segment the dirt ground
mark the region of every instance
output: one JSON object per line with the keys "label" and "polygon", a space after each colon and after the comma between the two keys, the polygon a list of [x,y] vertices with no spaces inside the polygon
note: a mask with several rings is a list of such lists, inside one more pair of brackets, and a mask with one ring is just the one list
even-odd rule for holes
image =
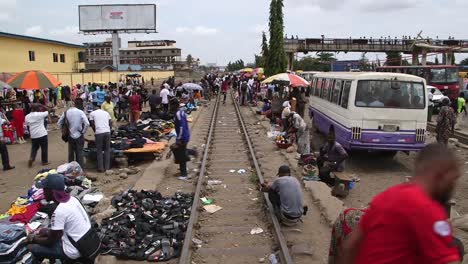
{"label": "dirt ground", "polygon": [[[48,157],[50,164],[45,167],[41,166],[40,153],[40,149],[32,168],[28,168],[27,163],[30,155],[31,145],[30,140],[25,144],[17,144],[8,146],[11,165],[17,168],[7,171],[0,170],[0,207],[0,212],[4,212],[10,208],[11,202],[15,200],[18,196],[25,195],[33,183],[33,180],[39,170],[46,168],[53,169],[64,163],[68,163],[68,144],[62,141],[60,132],[57,128],[56,124],[48,124]],[[94,170],[85,170],[86,174],[97,175],[98,181],[93,184],[107,196],[132,187],[141,176],[143,172],[151,163],[152,157],[147,161],[134,164],[140,168],[140,173],[131,175],[126,179],[121,179],[118,174],[108,176],[104,174],[99,174]],[[94,139],[94,133],[90,127],[85,136],[88,139]],[[159,87],[163,80],[157,80],[154,86],[148,86],[148,90]],[[62,108],[57,110],[56,114],[59,115],[65,110]],[[144,108],[143,111],[148,111],[148,108]],[[114,169],[117,173],[119,169]],[[125,123],[118,123],[120,125]]]}

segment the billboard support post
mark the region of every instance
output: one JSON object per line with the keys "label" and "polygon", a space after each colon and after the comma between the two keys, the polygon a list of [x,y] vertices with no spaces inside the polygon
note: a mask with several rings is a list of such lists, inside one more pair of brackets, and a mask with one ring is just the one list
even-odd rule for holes
{"label": "billboard support post", "polygon": [[113,61],[113,65],[117,70],[119,67],[120,60],[120,56],[119,52],[120,46],[119,35],[117,31],[113,31],[112,34],[112,47]]}

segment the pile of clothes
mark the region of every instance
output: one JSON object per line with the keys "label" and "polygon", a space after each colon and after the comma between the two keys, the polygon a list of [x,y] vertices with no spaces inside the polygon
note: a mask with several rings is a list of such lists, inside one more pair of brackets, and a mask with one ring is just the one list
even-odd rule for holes
{"label": "pile of clothes", "polygon": [[179,256],[180,254],[187,226],[190,216],[193,199],[193,195],[178,192],[172,197],[163,197],[158,191],[145,191],[137,192],[133,190],[129,190],[118,196],[115,196],[112,200],[112,204],[116,211],[112,216],[103,220],[99,229],[102,239],[102,254],[108,254],[113,255],[120,259],[145,260],[154,262],[165,261]]}
{"label": "pile of clothes", "polygon": [[44,196],[43,189],[36,187],[40,186],[40,182],[50,174],[62,174],[64,177],[68,192],[79,199],[85,206],[90,211],[103,197],[102,193],[98,192],[93,188],[90,180],[83,176],[83,170],[77,162],[72,162],[61,165],[56,169],[44,169],[38,172],[34,179],[34,184],[30,187],[25,195],[17,198],[11,205],[8,211],[0,216],[0,264],[7,263],[31,263],[32,257],[23,242],[26,240],[27,234],[48,227],[51,216],[57,205],[46,201]]}

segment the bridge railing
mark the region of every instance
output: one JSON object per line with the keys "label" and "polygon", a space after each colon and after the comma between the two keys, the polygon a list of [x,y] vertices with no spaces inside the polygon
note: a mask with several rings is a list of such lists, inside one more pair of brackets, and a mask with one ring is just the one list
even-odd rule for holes
{"label": "bridge railing", "polygon": [[457,40],[451,39],[447,40],[431,39],[401,39],[383,38],[375,39],[371,38],[367,39],[368,38],[352,39],[354,38],[344,39],[318,38],[310,38],[304,39],[292,38],[290,39],[284,39],[285,48],[286,52],[301,51],[377,51],[381,52],[392,51],[410,52],[413,50],[415,42],[423,42],[433,46],[458,47],[468,47],[468,40]]}

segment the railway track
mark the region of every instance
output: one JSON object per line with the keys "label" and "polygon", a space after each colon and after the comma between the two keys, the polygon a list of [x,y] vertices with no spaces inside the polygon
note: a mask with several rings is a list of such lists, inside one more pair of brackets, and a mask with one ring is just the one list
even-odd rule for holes
{"label": "railway track", "polygon": [[[454,138],[458,139],[459,142],[463,144],[467,144],[468,146],[468,137],[467,135],[462,133],[456,130],[453,136]],[[427,126],[427,130],[433,132],[435,132],[436,126],[435,124],[428,123]]]}
{"label": "railway track", "polygon": [[[205,124],[208,128],[207,137],[196,186],[194,202],[179,263],[183,264],[200,263],[257,263],[264,258],[267,263],[270,255],[275,252],[279,262],[288,264],[293,262],[279,223],[273,212],[273,208],[266,195],[261,193],[257,189],[258,182],[264,182],[263,175],[244,121],[238,105],[234,103],[233,97],[229,97],[227,103],[223,105],[217,97],[210,122]],[[212,214],[204,210],[200,198],[206,197],[214,199],[214,204],[223,208]],[[217,180],[222,182],[215,185],[207,184],[207,180]],[[203,242],[198,248],[193,241],[198,239]],[[250,234],[255,229],[259,234]]]}

